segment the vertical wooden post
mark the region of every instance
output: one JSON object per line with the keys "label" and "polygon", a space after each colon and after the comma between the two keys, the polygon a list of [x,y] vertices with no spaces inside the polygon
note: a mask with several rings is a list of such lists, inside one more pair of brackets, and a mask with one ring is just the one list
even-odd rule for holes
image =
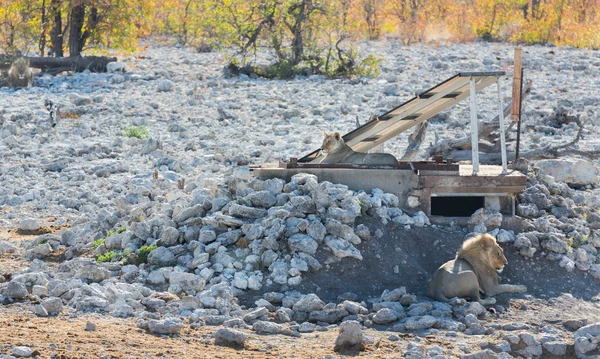
{"label": "vertical wooden post", "polygon": [[512,95],[512,120],[517,122],[517,137],[516,148],[515,161],[519,158],[520,141],[521,123],[521,106],[522,84],[522,78],[523,74],[522,65],[522,49],[516,46],[514,56],[513,88]]}

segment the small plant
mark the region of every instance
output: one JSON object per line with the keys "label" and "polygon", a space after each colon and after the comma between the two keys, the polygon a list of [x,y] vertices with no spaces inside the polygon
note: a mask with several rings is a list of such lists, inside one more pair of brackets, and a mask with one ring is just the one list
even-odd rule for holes
{"label": "small plant", "polygon": [[361,214],[362,216],[366,216],[367,212],[367,204],[363,203],[360,199],[357,198],[356,200],[359,205],[360,205],[361,209]]}
{"label": "small plant", "polygon": [[97,262],[101,263],[106,262],[110,262],[112,261],[114,257],[118,255],[117,252],[113,251],[110,251],[104,254],[101,254],[96,257]]}
{"label": "small plant", "polygon": [[157,244],[155,243],[151,245],[145,245],[138,249],[137,254],[138,262],[141,263],[147,263],[149,253],[156,249],[157,248]]}
{"label": "small plant", "polygon": [[129,263],[133,255],[131,249],[127,248],[119,254],[119,260],[124,263]]}
{"label": "small plant", "polygon": [[119,234],[122,233],[126,231],[126,227],[120,227],[117,229],[117,233]]}
{"label": "small plant", "polygon": [[106,239],[104,238],[100,239],[99,239],[92,242],[93,248],[96,249],[105,243]]}
{"label": "small plant", "polygon": [[145,126],[141,125],[142,126],[131,126],[126,128],[123,134],[123,136],[130,138],[133,137],[140,139],[144,139],[148,137],[149,137],[149,132],[147,128]]}

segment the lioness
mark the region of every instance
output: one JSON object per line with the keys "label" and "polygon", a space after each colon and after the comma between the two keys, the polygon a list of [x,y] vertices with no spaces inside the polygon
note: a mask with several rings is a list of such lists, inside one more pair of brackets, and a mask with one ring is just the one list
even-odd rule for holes
{"label": "lioness", "polygon": [[372,164],[376,165],[397,164],[397,160],[393,155],[382,153],[365,153],[353,151],[344,141],[339,133],[328,134],[324,131],[324,138],[321,149],[325,156],[319,163],[326,164],[346,163],[353,164]]}
{"label": "lioness", "polygon": [[23,87],[32,88],[34,81],[34,76],[33,72],[29,66],[29,62],[23,58],[19,58],[12,64],[9,70],[8,75],[8,83],[9,87],[14,88]]}
{"label": "lioness", "polygon": [[434,274],[427,286],[427,296],[439,301],[446,302],[453,297],[467,297],[484,305],[490,305],[496,302],[495,298],[480,299],[480,291],[490,296],[502,293],[513,293],[526,292],[527,288],[522,285],[499,284],[499,278],[496,272],[500,272],[507,263],[502,249],[496,242],[495,238],[488,234],[483,234],[467,239],[457,253],[456,258],[443,264]]}

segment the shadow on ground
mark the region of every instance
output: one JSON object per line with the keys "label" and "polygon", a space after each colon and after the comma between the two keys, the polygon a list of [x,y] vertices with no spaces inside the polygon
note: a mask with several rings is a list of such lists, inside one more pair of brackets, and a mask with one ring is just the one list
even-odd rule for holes
{"label": "shadow on ground", "polygon": [[[303,274],[303,282],[296,289],[303,293],[317,293],[324,301],[335,301],[336,297],[347,292],[356,293],[361,300],[380,295],[384,290],[405,286],[408,292],[425,298],[426,283],[436,269],[443,263],[453,258],[467,234],[464,230],[432,227],[407,229],[390,224],[384,225],[378,220],[368,219],[365,223],[371,230],[372,238],[358,245],[363,257],[362,261],[346,258],[317,272]],[[509,298],[524,298],[528,295],[543,299],[558,297],[564,293],[570,293],[573,297],[589,301],[600,294],[600,281],[577,270],[573,273],[569,273],[557,263],[538,257],[532,260],[527,260],[518,254],[510,244],[502,244],[509,262],[502,274],[502,283],[524,284],[529,288],[526,294],[506,294],[498,296],[499,302],[505,302]],[[322,264],[327,263],[332,257],[331,253],[321,249],[316,256]],[[385,234],[380,238],[375,238],[374,233],[379,228]],[[261,295],[263,291],[249,295],[254,299]],[[279,289],[265,287],[266,291]]]}

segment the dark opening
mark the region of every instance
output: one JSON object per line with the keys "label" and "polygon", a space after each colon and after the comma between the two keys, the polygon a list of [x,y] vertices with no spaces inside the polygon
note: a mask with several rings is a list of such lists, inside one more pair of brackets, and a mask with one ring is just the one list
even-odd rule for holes
{"label": "dark opening", "polygon": [[482,196],[465,197],[461,196],[453,197],[449,196],[439,197],[435,197],[431,196],[431,215],[451,217],[469,217],[477,210],[485,206],[485,198]]}

